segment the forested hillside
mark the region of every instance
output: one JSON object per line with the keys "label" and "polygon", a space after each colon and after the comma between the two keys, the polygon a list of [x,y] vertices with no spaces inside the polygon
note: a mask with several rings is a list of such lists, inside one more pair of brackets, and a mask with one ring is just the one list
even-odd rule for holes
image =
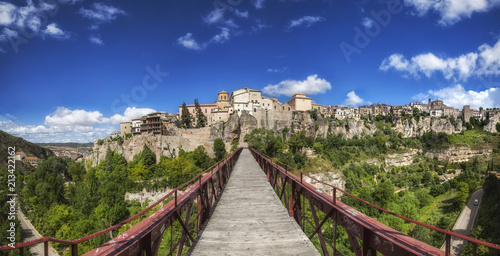
{"label": "forested hillside", "polygon": [[1,130],[0,131],[0,167],[7,167],[7,158],[8,154],[7,149],[9,147],[15,147],[16,152],[18,151],[22,151],[28,156],[33,156],[37,157],[41,159],[45,159],[55,154],[51,151],[35,144],[27,141],[19,137],[13,136]]}

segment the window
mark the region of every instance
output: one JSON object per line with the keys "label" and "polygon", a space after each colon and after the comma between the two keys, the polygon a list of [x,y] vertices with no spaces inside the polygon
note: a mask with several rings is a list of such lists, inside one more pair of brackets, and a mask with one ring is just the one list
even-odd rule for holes
{"label": "window", "polygon": [[288,111],[290,111],[290,107],[288,107]]}
{"label": "window", "polygon": [[285,109],[284,105],[283,107],[282,107],[284,111]]}
{"label": "window", "polygon": [[207,113],[207,109],[205,109],[205,113]]}
{"label": "window", "polygon": [[274,106],[275,111],[276,110],[276,106]]}
{"label": "window", "polygon": [[254,108],[254,112],[256,112],[256,108]]}

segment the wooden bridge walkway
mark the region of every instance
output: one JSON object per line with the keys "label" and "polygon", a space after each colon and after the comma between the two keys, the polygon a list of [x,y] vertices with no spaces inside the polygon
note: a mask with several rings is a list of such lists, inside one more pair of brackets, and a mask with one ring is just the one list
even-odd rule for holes
{"label": "wooden bridge walkway", "polygon": [[207,225],[198,239],[191,255],[196,256],[205,255],[320,255],[316,249],[292,217],[291,218],[268,182],[266,176],[248,149],[244,149],[237,162],[226,187]]}

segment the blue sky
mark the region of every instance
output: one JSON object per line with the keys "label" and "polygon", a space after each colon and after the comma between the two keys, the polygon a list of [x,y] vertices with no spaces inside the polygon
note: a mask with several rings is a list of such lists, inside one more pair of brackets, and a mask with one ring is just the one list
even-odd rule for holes
{"label": "blue sky", "polygon": [[288,0],[142,1],[41,0],[35,1],[0,1],[0,129],[35,142],[87,142],[102,138],[119,129],[117,123],[155,110],[176,113],[181,102],[192,103],[196,97],[202,103],[213,103],[221,90],[231,91],[245,87],[262,90],[264,95],[276,97],[284,103],[297,91],[305,92],[319,104],[357,106],[377,102],[398,105],[440,97],[446,104],[460,108],[466,103],[474,107],[500,107],[500,0],[347,0],[313,1]]}

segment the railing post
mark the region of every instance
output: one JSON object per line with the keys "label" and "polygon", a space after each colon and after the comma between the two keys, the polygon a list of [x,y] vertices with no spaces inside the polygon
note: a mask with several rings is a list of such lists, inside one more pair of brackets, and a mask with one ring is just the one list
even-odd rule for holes
{"label": "railing post", "polygon": [[48,249],[49,249],[48,245],[48,241],[45,241],[44,244],[44,254],[45,256],[49,256],[49,254]]}
{"label": "railing post", "polygon": [[[294,194],[295,196],[295,190],[294,192],[295,187],[293,182],[292,181],[291,188],[290,198],[289,207],[290,217],[294,217],[293,204],[294,206],[293,200]],[[284,190],[286,186],[286,182],[282,188]]]}
{"label": "railing post", "polygon": [[177,190],[175,190],[175,207],[177,207]]}
{"label": "railing post", "polygon": [[476,256],[477,246],[477,244],[475,243],[473,243],[473,256]]}
{"label": "railing post", "polygon": [[446,234],[446,238],[445,253],[446,256],[450,256],[450,252],[451,240],[451,236],[448,234]]}
{"label": "railing post", "polygon": [[142,240],[143,245],[145,254],[145,256],[152,256],[152,250],[151,235],[152,235],[150,231]]}
{"label": "railing post", "polygon": [[19,249],[20,253],[20,256],[24,256],[24,247],[20,247]]}
{"label": "railing post", "polygon": [[78,256],[78,244],[72,244],[71,247],[72,256]]}
{"label": "railing post", "polygon": [[334,227],[333,242],[333,256],[337,255],[336,254],[337,249],[336,248],[336,242],[337,226],[337,210],[335,213],[334,223]]}
{"label": "railing post", "polygon": [[333,190],[333,205],[336,205],[336,187],[334,187]]}

